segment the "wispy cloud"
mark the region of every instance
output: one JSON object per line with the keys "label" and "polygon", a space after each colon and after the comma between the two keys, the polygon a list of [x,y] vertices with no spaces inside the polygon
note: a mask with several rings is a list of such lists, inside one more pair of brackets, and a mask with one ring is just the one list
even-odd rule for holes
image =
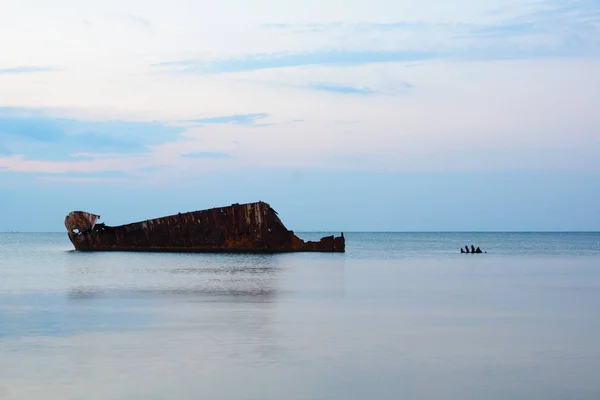
{"label": "wispy cloud", "polygon": [[343,51],[323,51],[308,53],[280,53],[264,54],[215,60],[204,59],[171,61],[152,65],[156,67],[170,68],[174,71],[184,73],[206,74],[229,73],[267,69],[317,65],[328,66],[346,66],[385,62],[397,62],[431,60],[437,57],[435,53],[416,51]]}
{"label": "wispy cloud", "polygon": [[[466,25],[464,31],[457,36],[464,39],[474,39],[483,40],[483,43],[495,43],[500,40],[509,40],[529,38],[540,38],[553,39],[553,48],[558,55],[563,52],[587,55],[591,53],[600,54],[600,43],[597,39],[600,32],[600,4],[594,0],[574,0],[567,2],[552,0],[542,0],[537,2],[531,12],[507,18],[499,23],[480,25]],[[547,48],[549,46],[541,41],[539,42],[539,46]]]}
{"label": "wispy cloud", "polygon": [[45,181],[63,182],[82,183],[95,183],[93,182],[104,183],[131,182],[142,181],[143,177],[123,171],[100,171],[96,172],[85,172],[87,173],[76,172],[52,173],[36,176],[36,180]]}
{"label": "wispy cloud", "polygon": [[328,92],[340,94],[349,94],[368,95],[376,93],[371,89],[367,87],[360,88],[356,87],[338,85],[326,84],[315,84],[306,86],[307,88],[319,91],[323,91]]}
{"label": "wispy cloud", "polygon": [[47,72],[51,72],[60,70],[59,68],[50,66],[16,66],[18,67],[0,68],[0,74],[23,74],[28,73]]}
{"label": "wispy cloud", "polygon": [[332,22],[300,24],[286,23],[271,23],[262,25],[263,29],[274,30],[296,37],[329,37],[334,34],[349,43],[364,43],[371,40],[374,46],[384,43],[393,47],[394,37],[405,50],[424,48],[432,50],[428,53],[440,59],[453,58],[486,60],[500,58],[517,58],[526,59],[573,56],[600,56],[600,6],[597,0],[574,0],[570,1],[550,0],[523,2],[519,7],[505,8],[489,13],[495,16],[488,22],[441,22],[399,21],[383,23],[338,21]]}
{"label": "wispy cloud", "polygon": [[361,79],[345,80],[334,79],[332,75],[329,80],[313,82],[309,81],[300,82],[296,84],[289,83],[289,79],[277,79],[273,78],[267,79],[249,79],[245,81],[259,85],[277,88],[285,88],[301,90],[308,90],[318,92],[325,92],[342,95],[358,95],[362,96],[377,95],[393,96],[400,95],[405,95],[409,93],[410,89],[414,88],[414,85],[405,81],[393,80],[395,81],[387,80],[384,83],[370,80],[369,84],[359,85],[347,82],[360,80]]}
{"label": "wispy cloud", "polygon": [[[536,59],[552,57],[567,57],[600,56],[600,7],[597,0],[574,0],[567,2],[556,0],[533,0],[498,12],[484,21],[473,20],[468,22],[453,21],[433,22],[407,20],[403,21],[377,22],[359,21],[355,22],[341,21],[310,23],[273,22],[261,25],[260,32],[267,36],[275,34],[290,39],[285,51],[253,52],[250,47],[245,54],[215,57],[205,56],[171,60],[153,64],[155,68],[165,71],[186,74],[209,74],[232,73],[269,69],[314,66],[352,66],[376,63],[415,62],[434,60],[457,60]],[[300,51],[293,43],[302,43],[305,50]]]}
{"label": "wispy cloud", "polygon": [[147,28],[150,28],[151,26],[151,22],[148,20],[138,15],[129,14],[128,16],[127,16],[129,20],[137,24],[139,24]]}
{"label": "wispy cloud", "polygon": [[217,152],[195,152],[193,153],[183,154],[180,156],[186,158],[205,159],[230,159],[234,158],[233,156],[227,153]]}
{"label": "wispy cloud", "polygon": [[72,158],[73,154],[90,152],[99,153],[117,153],[124,154],[141,153],[149,151],[148,146],[155,145],[174,140],[186,129],[182,127],[171,126],[158,122],[128,121],[97,121],[47,117],[39,109],[0,108],[0,141],[12,154],[22,154],[29,158],[34,158],[48,160],[63,160]]}
{"label": "wispy cloud", "polygon": [[401,82],[393,85],[388,85],[385,87],[371,87],[365,86],[359,87],[340,84],[328,83],[319,83],[295,86],[299,88],[328,92],[336,94],[355,95],[396,95],[407,94],[409,90],[415,86],[408,82]]}
{"label": "wispy cloud", "polygon": [[266,118],[270,115],[266,113],[255,113],[253,114],[239,114],[226,116],[222,116],[190,120],[187,122],[191,122],[201,124],[226,124],[247,125],[264,126],[267,124],[255,124],[256,121]]}
{"label": "wispy cloud", "polygon": [[[365,50],[367,41],[361,46],[335,50],[316,49],[310,52],[280,52],[233,56],[226,58],[202,58],[175,60],[152,64],[155,68],[176,73],[205,75],[243,72],[269,69],[314,66],[353,66],[377,63],[412,62],[452,59],[475,60],[486,60],[514,58],[527,59],[554,57],[600,55],[600,12],[590,11],[587,17],[577,14],[573,17],[566,8],[555,8],[550,10],[542,10],[527,16],[515,17],[493,24],[451,24],[447,23],[429,24],[390,23],[386,24],[320,24],[302,25],[300,31],[295,31],[293,27],[283,24],[276,29],[287,29],[296,32],[311,34],[331,30],[342,30],[341,36],[350,42],[370,36],[374,44],[371,48],[376,48],[379,43],[388,43],[382,47],[398,47],[391,50]],[[422,43],[417,39],[424,36],[428,40]],[[401,48],[393,42],[403,43]],[[406,35],[413,39],[407,41]]]}
{"label": "wispy cloud", "polygon": [[113,178],[91,177],[72,177],[56,175],[47,176],[44,175],[40,176],[36,176],[35,179],[39,181],[56,182],[82,183],[131,183],[135,182],[140,181],[140,179],[132,178]]}
{"label": "wispy cloud", "polygon": [[386,23],[358,22],[354,22],[336,21],[338,22],[316,23],[300,24],[278,23],[267,23],[262,25],[263,28],[271,30],[277,30],[290,31],[296,33],[317,33],[335,30],[371,31],[379,31],[402,30],[421,28],[428,25],[421,22],[414,22],[402,21]]}
{"label": "wispy cloud", "polygon": [[[171,125],[161,122],[127,121],[117,120],[101,121],[54,117],[47,115],[44,109],[12,108],[0,108],[0,170],[13,172],[40,173],[46,175],[60,175],[55,179],[73,181],[120,181],[132,179],[129,174],[139,178],[155,179],[156,174],[150,170],[172,167],[181,168],[186,165],[196,166],[200,163],[205,166],[224,160],[237,160],[228,150],[232,147],[229,142],[217,139],[211,142],[212,150],[204,150],[207,144],[182,135],[190,128],[190,121],[195,126],[229,124],[254,127],[268,125],[256,123],[268,117],[268,113],[237,114],[181,121],[175,121],[176,125]],[[124,170],[128,176],[119,175]],[[54,109],[53,113],[62,111]]]}
{"label": "wispy cloud", "polygon": [[153,67],[179,67],[181,68],[194,65],[195,62],[192,60],[181,60],[177,61],[172,61],[153,63],[150,65]]}
{"label": "wispy cloud", "polygon": [[[596,32],[600,29],[600,7],[597,0],[538,0],[523,3],[525,13],[517,7],[504,7],[488,12],[499,18],[494,22],[482,23],[472,22],[468,23],[444,22],[429,23],[418,21],[398,21],[382,23],[337,21],[333,22],[297,24],[289,23],[269,23],[261,25],[264,29],[284,31],[297,34],[311,34],[325,32],[341,32],[362,34],[372,32],[401,31],[405,33],[444,31],[452,37],[510,37],[532,35],[544,33],[565,37],[572,35]],[[588,36],[589,44],[597,43],[596,37]]]}

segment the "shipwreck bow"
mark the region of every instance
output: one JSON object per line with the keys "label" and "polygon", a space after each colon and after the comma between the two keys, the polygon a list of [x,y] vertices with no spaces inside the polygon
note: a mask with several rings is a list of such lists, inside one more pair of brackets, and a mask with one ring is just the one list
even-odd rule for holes
{"label": "shipwreck bow", "polygon": [[109,226],[97,222],[101,216],[81,211],[74,211],[68,214],[65,220],[68,235],[75,248],[82,251],[161,251],[184,252],[241,252],[264,253],[299,252],[345,252],[345,235],[322,237],[319,242],[304,241],[286,228],[270,205],[264,202],[234,205],[184,213],[117,226]]}

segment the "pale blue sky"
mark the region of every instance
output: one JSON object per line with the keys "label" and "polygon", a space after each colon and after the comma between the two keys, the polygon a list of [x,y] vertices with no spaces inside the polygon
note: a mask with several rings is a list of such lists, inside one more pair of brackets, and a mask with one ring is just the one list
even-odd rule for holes
{"label": "pale blue sky", "polygon": [[65,0],[7,0],[0,3],[0,37],[11,39],[0,42],[0,231],[62,231],[64,216],[74,208],[101,214],[106,223],[113,224],[209,207],[261,200],[271,203],[291,230],[418,230],[600,230],[600,4],[597,0],[464,0],[459,2],[386,0],[310,0],[299,2],[225,0],[221,2],[110,0],[100,2]]}

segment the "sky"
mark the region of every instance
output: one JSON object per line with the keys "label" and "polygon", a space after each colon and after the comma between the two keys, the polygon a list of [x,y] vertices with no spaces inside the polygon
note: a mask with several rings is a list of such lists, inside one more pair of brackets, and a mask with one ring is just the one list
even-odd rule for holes
{"label": "sky", "polygon": [[600,2],[596,0],[460,0],[384,0],[224,1],[60,0],[3,0],[0,4],[0,231],[64,231],[64,216],[74,209],[98,213],[109,226],[176,213],[261,200],[272,204],[288,228],[297,231],[477,231],[600,230]]}

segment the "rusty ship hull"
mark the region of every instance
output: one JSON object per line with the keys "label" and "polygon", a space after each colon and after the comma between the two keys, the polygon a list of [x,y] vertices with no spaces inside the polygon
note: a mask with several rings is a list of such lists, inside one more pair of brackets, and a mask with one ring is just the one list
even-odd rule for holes
{"label": "rusty ship hull", "polygon": [[81,211],[72,211],[65,220],[68,236],[77,251],[144,251],[167,252],[268,253],[301,252],[345,252],[345,235],[323,237],[318,242],[304,241],[286,228],[270,205],[264,202],[256,202],[182,213],[118,226],[108,226],[102,223],[98,223],[99,215]]}

